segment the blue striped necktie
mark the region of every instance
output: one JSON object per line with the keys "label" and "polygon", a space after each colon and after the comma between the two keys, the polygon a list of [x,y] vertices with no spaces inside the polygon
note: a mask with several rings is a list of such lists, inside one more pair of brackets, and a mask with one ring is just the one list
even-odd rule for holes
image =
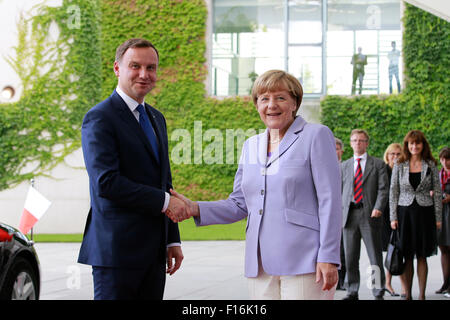
{"label": "blue striped necktie", "polygon": [[362,187],[362,172],[361,163],[360,165],[361,158],[358,158],[357,161],[358,161],[357,168],[355,173],[354,182],[354,202],[357,204],[361,202],[363,198]]}
{"label": "blue striped necktie", "polygon": [[158,146],[155,133],[151,125],[150,121],[146,112],[142,104],[138,104],[137,110],[139,113],[139,123],[145,134],[149,140],[151,146],[153,151],[154,151],[156,158],[159,163],[159,157]]}

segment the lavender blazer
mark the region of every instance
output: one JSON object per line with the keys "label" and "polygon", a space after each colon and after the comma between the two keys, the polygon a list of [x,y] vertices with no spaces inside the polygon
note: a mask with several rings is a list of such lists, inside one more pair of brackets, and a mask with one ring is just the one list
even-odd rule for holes
{"label": "lavender blazer", "polygon": [[234,183],[234,188],[228,199],[210,202],[199,202],[200,216],[194,220],[198,226],[231,223],[247,218],[245,261],[245,277],[254,277],[258,276],[258,244],[262,263],[265,272],[272,275],[296,275],[316,272],[316,262],[326,262],[340,265],[340,244],[342,223],[341,200],[341,179],[339,166],[335,150],[334,136],[328,127],[318,124],[307,123],[303,118],[297,117],[286,133],[277,151],[267,160],[267,150],[268,130],[245,141]]}

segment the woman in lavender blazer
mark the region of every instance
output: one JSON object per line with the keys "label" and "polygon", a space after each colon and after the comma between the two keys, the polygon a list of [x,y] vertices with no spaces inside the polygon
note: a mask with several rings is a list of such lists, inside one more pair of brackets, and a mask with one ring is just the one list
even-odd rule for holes
{"label": "woman in lavender blazer", "polygon": [[260,116],[267,128],[264,133],[249,138],[244,144],[234,182],[234,188],[228,199],[210,202],[193,202],[172,190],[173,195],[179,197],[189,204],[197,226],[232,223],[247,218],[245,261],[245,276],[249,278],[249,292],[252,299],[333,299],[338,276],[337,269],[340,264],[340,243],[342,223],[341,200],[341,177],[336,153],[334,136],[327,126],[308,123],[301,117],[296,115],[301,103],[303,92],[298,80],[284,71],[272,70],[263,74],[255,81],[252,96]]}

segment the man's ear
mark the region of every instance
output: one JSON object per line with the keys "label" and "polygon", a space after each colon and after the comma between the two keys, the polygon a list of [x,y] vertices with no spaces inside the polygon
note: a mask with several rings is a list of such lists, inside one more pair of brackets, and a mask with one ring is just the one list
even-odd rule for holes
{"label": "man's ear", "polygon": [[115,60],[113,68],[114,70],[115,75],[118,77],[119,77],[119,63],[116,61]]}

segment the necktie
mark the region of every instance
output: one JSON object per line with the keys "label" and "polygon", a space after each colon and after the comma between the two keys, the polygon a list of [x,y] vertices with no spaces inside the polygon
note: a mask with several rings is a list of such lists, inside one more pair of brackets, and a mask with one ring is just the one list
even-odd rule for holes
{"label": "necktie", "polygon": [[155,154],[156,158],[159,163],[159,156],[157,140],[149,119],[147,114],[142,104],[138,104],[137,110],[139,113],[139,123],[145,134],[149,140],[151,146]]}
{"label": "necktie", "polygon": [[357,168],[355,173],[354,182],[354,202],[357,204],[361,202],[363,198],[362,187],[362,172],[361,163],[360,165],[361,158],[358,158],[357,161],[358,161]]}

